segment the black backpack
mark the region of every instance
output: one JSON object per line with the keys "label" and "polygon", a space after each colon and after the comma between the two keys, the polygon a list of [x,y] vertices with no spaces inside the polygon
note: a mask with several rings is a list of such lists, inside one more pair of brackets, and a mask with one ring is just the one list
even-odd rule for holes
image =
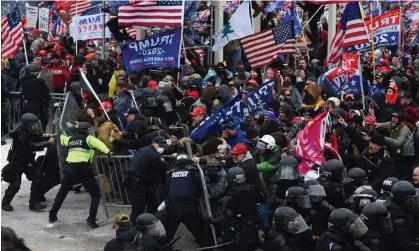
{"label": "black backpack", "polygon": [[142,240],[142,234],[140,231],[135,237],[133,241],[125,241],[125,243],[123,251],[146,251]]}

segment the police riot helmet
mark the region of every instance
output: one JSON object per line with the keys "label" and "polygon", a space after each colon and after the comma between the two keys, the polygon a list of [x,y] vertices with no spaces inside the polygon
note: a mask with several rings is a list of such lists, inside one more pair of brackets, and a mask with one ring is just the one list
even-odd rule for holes
{"label": "police riot helmet", "polygon": [[166,95],[162,94],[160,94],[157,98],[158,104],[163,107],[165,112],[172,112],[173,110],[173,108],[171,100]]}
{"label": "police riot helmet", "polygon": [[21,117],[20,124],[21,129],[28,131],[33,134],[38,135],[42,135],[43,133],[43,128],[41,122],[35,114],[31,113],[26,113]]}
{"label": "police riot helmet", "polygon": [[286,200],[288,203],[292,203],[298,205],[299,207],[308,209],[312,207],[309,195],[308,194],[302,187],[297,186],[293,186],[287,189],[285,196]]}
{"label": "police riot helmet", "polygon": [[342,182],[346,177],[346,170],[344,166],[342,161],[335,159],[333,159],[329,160],[320,166],[320,177],[322,177],[329,180],[338,182]]}
{"label": "police riot helmet", "polygon": [[399,179],[398,179],[394,177],[389,177],[387,178],[383,181],[382,190],[387,192],[391,192],[392,187],[398,182],[399,182]]}
{"label": "police riot helmet", "polygon": [[157,107],[158,105],[157,96],[157,92],[151,88],[149,87],[145,87],[142,92],[143,104],[147,107]]}
{"label": "police riot helmet", "polygon": [[179,166],[192,165],[193,163],[191,159],[190,158],[187,153],[183,152],[179,153],[176,156],[175,166]]}
{"label": "police riot helmet", "polygon": [[363,169],[356,167],[352,168],[347,172],[347,177],[353,181],[357,186],[366,185],[368,185],[368,177],[366,173]]}
{"label": "police riot helmet", "polygon": [[69,126],[71,130],[77,133],[89,134],[89,129],[93,128],[92,127],[88,122],[77,122]]}
{"label": "police riot helmet", "polygon": [[319,203],[323,201],[326,197],[327,196],[324,187],[316,180],[308,180],[304,182],[303,187],[306,191],[309,196],[310,200],[314,203]]}
{"label": "police riot helmet", "polygon": [[333,232],[350,235],[355,237],[359,237],[365,234],[368,230],[367,226],[364,223],[358,216],[348,209],[344,208],[340,208],[332,211],[329,217],[328,222],[328,229]]}
{"label": "police riot helmet", "polygon": [[353,196],[354,204],[357,207],[361,209],[364,208],[365,205],[372,202],[375,202],[377,198],[377,193],[372,189],[366,189]]}
{"label": "police riot helmet", "polygon": [[418,193],[414,187],[410,182],[406,181],[399,181],[393,186],[391,190],[392,196],[394,201],[405,209],[410,212],[419,212],[419,202]]}
{"label": "police riot helmet", "polygon": [[24,66],[21,70],[19,76],[20,81],[22,81],[26,79],[32,78],[36,78],[39,74],[40,70],[35,64],[31,64]]}
{"label": "police riot helmet", "polygon": [[352,204],[354,203],[354,197],[358,194],[359,194],[363,191],[367,189],[372,189],[372,187],[368,185],[364,185],[359,187],[354,191],[354,193],[349,197],[348,201]]}
{"label": "police riot helmet", "polygon": [[148,213],[144,213],[140,215],[139,215],[136,220],[136,228],[143,233],[153,237],[157,239],[164,238],[166,234],[165,228],[164,227],[160,220],[152,214]]}
{"label": "police riot helmet", "polygon": [[228,185],[231,186],[237,185],[245,182],[246,180],[245,173],[243,169],[239,167],[233,167],[228,170],[227,175],[228,181]]}
{"label": "police riot helmet", "polygon": [[279,164],[280,168],[279,167],[277,173],[278,175],[278,179],[283,180],[294,180],[298,179],[298,162],[296,158],[292,156],[286,156],[281,159]]}
{"label": "police riot helmet", "polygon": [[275,227],[279,230],[283,229],[284,230],[290,233],[295,234],[301,233],[309,229],[305,221],[301,215],[299,214],[293,209],[289,207],[280,207],[275,210],[273,218],[273,223]]}
{"label": "police riot helmet", "polygon": [[362,210],[362,212],[360,216],[361,218],[367,226],[368,228],[372,228],[378,230],[382,230],[387,233],[391,233],[393,230],[393,226],[391,218],[391,215],[383,204],[378,202],[372,202],[365,205],[365,206]]}

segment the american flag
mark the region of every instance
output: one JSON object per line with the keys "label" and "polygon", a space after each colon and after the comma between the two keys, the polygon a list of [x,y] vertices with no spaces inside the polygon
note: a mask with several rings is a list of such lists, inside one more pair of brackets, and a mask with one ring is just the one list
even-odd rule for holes
{"label": "american flag", "polygon": [[274,58],[280,54],[292,54],[296,52],[295,46],[295,42],[296,42],[292,24],[292,22],[286,22],[279,25],[272,29],[266,30],[241,39],[240,40],[247,58],[253,69],[262,68],[271,62]]}
{"label": "american flag", "polygon": [[119,24],[122,26],[168,26],[175,27],[182,26],[183,22],[183,12],[184,0],[170,0],[166,1],[152,0],[137,0],[132,3],[123,6],[119,8],[119,12],[118,16],[119,20]]}
{"label": "american flag", "polygon": [[358,3],[348,3],[345,8],[340,23],[340,27],[337,31],[332,41],[330,52],[324,64],[326,68],[329,64],[336,65],[339,63],[342,53],[342,49],[352,46],[360,44],[369,43],[368,35],[361,14]]}
{"label": "american flag", "polygon": [[93,15],[101,13],[101,5],[98,5],[94,6],[90,8],[83,10],[81,13],[82,16],[91,15]]}
{"label": "american flag", "polygon": [[125,28],[125,29],[130,37],[135,38],[136,38],[136,30],[128,27]]}
{"label": "american flag", "polygon": [[50,19],[49,28],[48,41],[53,41],[55,36],[59,36],[65,33],[66,27],[66,26],[62,20],[56,15],[53,14]]}
{"label": "american flag", "polygon": [[7,58],[12,55],[19,51],[20,47],[23,43],[23,28],[20,13],[17,5],[8,15],[2,17],[1,21],[1,25],[2,33],[1,31],[2,43],[1,52],[3,57]]}
{"label": "american flag", "polygon": [[79,0],[77,1],[73,1],[73,3],[70,8],[68,12],[70,17],[76,16],[80,16],[84,10],[91,8],[93,6],[91,0]]}

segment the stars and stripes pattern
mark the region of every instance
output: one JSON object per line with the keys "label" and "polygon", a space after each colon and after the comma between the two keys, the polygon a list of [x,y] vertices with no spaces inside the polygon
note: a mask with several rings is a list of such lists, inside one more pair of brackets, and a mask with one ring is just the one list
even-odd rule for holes
{"label": "stars and stripes pattern", "polygon": [[152,0],[137,0],[130,3],[119,8],[118,18],[120,26],[164,26],[177,27],[182,26],[183,22],[183,12],[184,0],[170,0],[166,1]]}
{"label": "stars and stripes pattern", "polygon": [[1,52],[3,57],[6,58],[18,52],[23,43],[23,28],[20,13],[17,5],[8,15],[2,17],[1,22],[1,28],[2,30],[1,35],[2,41]]}
{"label": "stars and stripes pattern", "polygon": [[92,1],[90,0],[76,0],[78,1],[74,1],[69,10],[68,13],[70,17],[76,16],[80,16],[82,13],[84,11],[92,7]]}
{"label": "stars and stripes pattern", "polygon": [[344,32],[343,39],[343,49],[348,47],[366,43],[369,43],[368,33],[363,20],[358,3],[353,2],[347,4],[342,16],[341,21],[341,28]]}
{"label": "stars and stripes pattern", "polygon": [[268,64],[276,57],[281,54],[292,54],[296,52],[295,45],[296,42],[292,24],[292,22],[285,22],[287,23],[282,23],[274,28],[263,31],[241,39],[240,40],[247,58],[253,69],[262,68]]}
{"label": "stars and stripes pattern", "polygon": [[330,65],[337,66],[341,58],[343,46],[343,30],[339,27],[332,41],[331,46],[330,52],[329,52],[327,57],[324,63],[325,68],[329,66]]}
{"label": "stars and stripes pattern", "polygon": [[54,37],[59,36],[60,36],[65,33],[67,27],[64,23],[57,15],[53,14],[50,19],[48,37],[48,41],[54,41]]}

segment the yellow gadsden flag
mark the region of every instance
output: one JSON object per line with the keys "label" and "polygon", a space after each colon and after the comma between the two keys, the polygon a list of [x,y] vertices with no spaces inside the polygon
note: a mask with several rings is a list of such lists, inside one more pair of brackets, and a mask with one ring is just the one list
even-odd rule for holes
{"label": "yellow gadsden flag", "polygon": [[114,71],[114,73],[110,81],[108,86],[109,86],[108,96],[111,98],[113,98],[115,96],[116,88],[116,84],[118,77],[117,71]]}

